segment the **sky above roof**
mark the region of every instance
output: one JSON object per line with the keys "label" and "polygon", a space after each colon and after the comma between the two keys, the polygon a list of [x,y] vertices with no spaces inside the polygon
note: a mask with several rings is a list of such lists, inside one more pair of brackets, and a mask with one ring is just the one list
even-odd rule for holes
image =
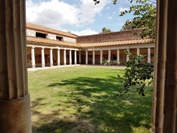
{"label": "sky above roof", "polygon": [[85,35],[96,34],[102,31],[102,28],[105,27],[111,29],[111,31],[119,31],[127,19],[131,19],[134,17],[130,14],[123,16],[119,16],[120,12],[129,8],[130,4],[128,0],[118,0],[118,2],[115,6],[112,2],[112,0],[100,0],[100,3],[96,5],[94,4],[93,0],[26,0],[26,18],[27,22],[44,26],[59,30],[65,31],[69,31],[75,34],[80,35]]}

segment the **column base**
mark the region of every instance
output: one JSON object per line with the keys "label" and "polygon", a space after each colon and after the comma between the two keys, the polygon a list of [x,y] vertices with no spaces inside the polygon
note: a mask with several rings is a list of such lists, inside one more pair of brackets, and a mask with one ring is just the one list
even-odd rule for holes
{"label": "column base", "polygon": [[28,95],[19,99],[5,100],[0,100],[0,132],[3,133],[31,133],[31,117],[30,100],[30,96]]}

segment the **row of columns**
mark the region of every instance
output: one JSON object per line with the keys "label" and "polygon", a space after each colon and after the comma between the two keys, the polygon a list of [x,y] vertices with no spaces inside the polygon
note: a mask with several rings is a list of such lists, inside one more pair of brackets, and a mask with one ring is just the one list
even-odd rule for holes
{"label": "row of columns", "polygon": [[[147,48],[148,50],[148,58],[147,59],[148,63],[151,63],[151,47]],[[117,63],[121,62],[120,61],[120,49],[117,49]],[[92,53],[93,57],[92,60],[92,64],[95,65],[95,51],[97,50],[93,50]],[[100,50],[100,64],[102,64],[103,58],[103,50]],[[85,59],[86,61],[85,63],[87,66],[88,62],[88,50],[87,49],[85,55],[86,55]],[[108,60],[110,63],[111,59],[111,50],[108,50]],[[140,48],[137,48],[137,55],[140,55]],[[127,54],[126,61],[130,60],[129,59],[129,56]],[[129,51],[129,49],[126,50]]]}
{"label": "row of columns", "polygon": [[[35,68],[35,48],[33,45],[31,48],[31,56],[32,68]],[[42,67],[45,67],[45,51],[44,53],[45,48],[43,47],[41,47],[41,61]],[[50,67],[54,66],[53,65],[53,49],[55,48],[50,48]],[[57,65],[60,66],[60,49],[62,48],[57,48]],[[148,49],[147,47],[148,51],[147,62],[150,63],[151,63],[151,47],[149,47]],[[72,65],[72,50],[69,50],[69,65]],[[63,53],[64,65],[68,64],[66,62],[66,49],[63,49]],[[74,50],[74,64],[77,64],[77,50]],[[121,62],[120,61],[120,49],[117,49],[117,63]],[[103,60],[103,50],[100,50],[100,64],[102,64]],[[95,51],[97,50],[93,50],[92,53],[93,57],[92,62],[93,65],[95,65]],[[86,59],[85,63],[87,66],[88,62],[88,50],[86,50],[85,56],[86,54],[85,61]],[[110,63],[111,59],[111,50],[108,50],[108,60]],[[79,51],[79,63],[81,63],[81,51]],[[137,55],[140,55],[140,48],[137,48]],[[127,54],[126,61],[130,60],[129,59],[129,56]],[[129,49],[126,50],[129,51]]]}
{"label": "row of columns", "polygon": [[[31,56],[32,68],[35,68],[35,48],[33,45],[31,48]],[[45,48],[43,47],[41,47],[41,61],[42,67],[45,67]],[[55,48],[50,48],[50,67],[54,66],[53,65],[53,49]],[[60,49],[62,48],[57,48],[57,65],[60,66]],[[66,62],[66,49],[63,49],[63,53],[64,65],[68,64]],[[69,64],[72,65],[72,50],[69,50]],[[74,61],[75,66],[77,63],[77,51],[79,50],[74,50],[74,58],[75,56]],[[81,57],[80,55],[79,57]],[[79,60],[80,62],[80,59]]]}

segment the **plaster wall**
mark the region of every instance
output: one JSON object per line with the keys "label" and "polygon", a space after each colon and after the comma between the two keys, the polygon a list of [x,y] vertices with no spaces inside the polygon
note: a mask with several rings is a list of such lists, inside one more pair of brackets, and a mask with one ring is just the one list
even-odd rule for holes
{"label": "plaster wall", "polygon": [[63,37],[63,41],[65,42],[76,43],[76,39],[67,37]]}
{"label": "plaster wall", "polygon": [[26,29],[26,35],[29,36],[36,37],[36,31],[28,29]]}
{"label": "plaster wall", "polygon": [[51,40],[56,40],[56,35],[54,34],[49,34],[48,33],[47,38]]}

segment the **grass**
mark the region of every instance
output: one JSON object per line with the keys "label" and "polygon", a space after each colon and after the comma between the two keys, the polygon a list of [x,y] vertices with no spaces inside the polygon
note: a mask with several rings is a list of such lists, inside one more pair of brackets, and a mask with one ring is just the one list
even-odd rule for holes
{"label": "grass", "polygon": [[147,87],[146,97],[142,97],[135,93],[129,93],[125,95],[120,97],[116,97],[115,95],[118,89],[123,89],[123,86],[117,82],[116,76],[119,74],[121,75],[125,72],[117,67],[74,67],[70,68],[62,68],[49,70],[45,70],[33,72],[28,72],[29,80],[29,89],[31,97],[32,120],[33,124],[33,133],[146,133],[150,132],[151,128],[151,106],[152,94]]}

